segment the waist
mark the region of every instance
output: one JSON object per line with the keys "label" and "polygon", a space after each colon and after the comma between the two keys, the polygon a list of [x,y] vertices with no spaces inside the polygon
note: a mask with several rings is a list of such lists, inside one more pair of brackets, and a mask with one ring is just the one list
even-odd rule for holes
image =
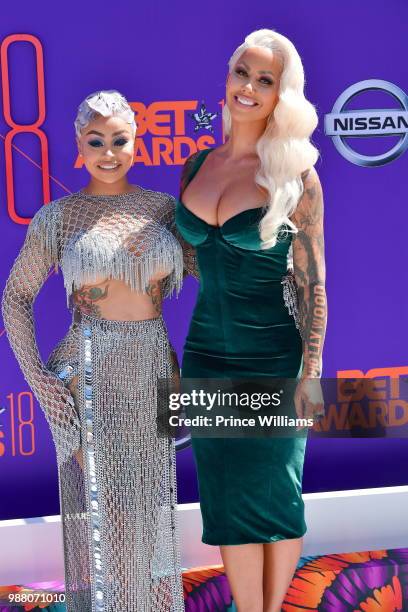
{"label": "waist", "polygon": [[164,278],[157,275],[151,279],[143,292],[134,291],[127,282],[117,279],[95,279],[99,281],[74,290],[70,297],[70,306],[75,310],[92,317],[107,320],[130,321],[136,321],[156,318],[161,312]]}
{"label": "waist", "polygon": [[96,317],[82,312],[78,309],[74,309],[72,315],[72,323],[74,328],[82,328],[89,327],[90,329],[111,332],[120,335],[129,332],[139,335],[144,335],[149,336],[149,332],[162,332],[167,334],[166,326],[162,315],[157,317],[140,320],[115,320]]}

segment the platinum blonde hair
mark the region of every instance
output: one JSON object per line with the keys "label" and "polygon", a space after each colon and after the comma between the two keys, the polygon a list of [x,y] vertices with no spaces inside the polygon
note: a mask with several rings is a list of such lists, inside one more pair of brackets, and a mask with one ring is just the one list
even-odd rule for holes
{"label": "platinum blonde hair", "polygon": [[[304,72],[300,57],[293,43],[286,37],[272,30],[262,29],[248,35],[243,43],[234,52],[228,63],[230,73],[245,50],[251,47],[260,47],[269,49],[280,58],[283,66],[280,82],[278,103],[269,118],[266,129],[258,141],[256,148],[260,161],[260,166],[255,178],[257,184],[268,192],[267,211],[260,224],[260,234],[263,248],[273,247],[277,242],[279,230],[282,224],[287,224],[289,232],[297,233],[297,228],[289,218],[294,212],[303,192],[302,172],[312,167],[317,161],[319,151],[310,143],[310,137],[317,125],[318,120],[315,108],[304,96]],[[223,110],[224,133],[228,135],[231,130],[231,112],[226,104]]]}
{"label": "platinum blonde hair", "polygon": [[135,136],[137,127],[134,116],[134,113],[125,97],[119,92],[115,90],[102,90],[89,95],[79,104],[77,115],[74,124],[77,137],[81,137],[81,131],[93,120],[99,116],[106,117],[116,116],[122,118],[126,123],[130,124],[132,130],[133,136]]}

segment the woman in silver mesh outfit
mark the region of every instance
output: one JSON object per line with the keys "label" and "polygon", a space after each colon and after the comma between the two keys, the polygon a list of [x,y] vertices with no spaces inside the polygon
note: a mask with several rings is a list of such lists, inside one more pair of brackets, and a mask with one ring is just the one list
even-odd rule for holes
{"label": "woman in silver mesh outfit", "polygon": [[[87,188],[42,207],[32,220],[22,249],[12,268],[3,297],[3,314],[8,337],[25,376],[40,403],[52,431],[57,454],[64,544],[67,608],[69,612],[174,612],[184,610],[175,524],[176,495],[174,443],[157,435],[156,424],[157,377],[177,377],[177,368],[161,314],[161,299],[181,286],[183,274],[183,252],[174,230],[174,198],[130,184],[126,175],[132,164],[136,126],[131,108],[119,92],[107,91],[89,95],[79,108],[75,124],[79,151],[91,176]],[[65,337],[54,350],[45,366],[42,362],[36,345],[32,304],[52,266],[62,268],[68,299],[73,311],[73,323]],[[190,253],[185,249],[185,265],[189,270]]]}

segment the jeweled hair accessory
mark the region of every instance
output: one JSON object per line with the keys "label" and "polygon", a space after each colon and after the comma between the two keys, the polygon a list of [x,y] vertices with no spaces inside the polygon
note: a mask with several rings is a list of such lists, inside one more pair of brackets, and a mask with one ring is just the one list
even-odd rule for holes
{"label": "jeweled hair accessory", "polygon": [[104,117],[117,116],[121,117],[126,123],[130,124],[134,136],[136,133],[136,124],[133,111],[130,106],[125,97],[116,90],[106,90],[93,93],[87,96],[83,102],[79,105],[77,115],[74,124],[77,137],[81,136],[81,130],[85,128],[95,117],[99,115]]}

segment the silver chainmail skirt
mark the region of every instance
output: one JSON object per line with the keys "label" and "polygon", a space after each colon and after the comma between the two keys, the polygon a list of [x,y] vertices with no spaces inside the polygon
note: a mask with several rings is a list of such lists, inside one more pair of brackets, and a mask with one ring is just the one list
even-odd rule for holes
{"label": "silver chainmail skirt", "polygon": [[75,398],[81,426],[83,470],[74,456],[59,465],[60,499],[63,526],[67,612],[184,612],[176,522],[175,448],[172,440],[157,437],[156,428],[157,377],[172,377],[169,342],[162,318],[137,322],[108,321],[81,315],[80,320],[72,325],[67,335],[51,354],[47,367],[68,385],[77,375],[78,386]]}

